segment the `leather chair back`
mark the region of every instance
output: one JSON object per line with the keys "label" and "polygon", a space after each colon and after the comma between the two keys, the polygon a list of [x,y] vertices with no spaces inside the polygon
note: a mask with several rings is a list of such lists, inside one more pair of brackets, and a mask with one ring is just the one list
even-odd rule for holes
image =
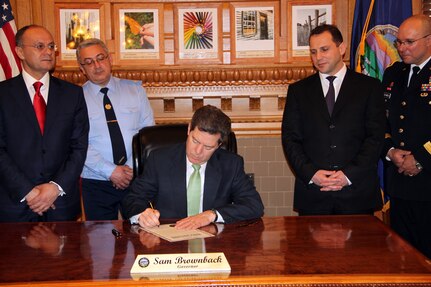
{"label": "leather chair back", "polygon": [[[132,142],[133,160],[133,164],[134,178],[142,173],[148,156],[153,150],[186,141],[187,137],[188,124],[168,124],[164,125],[160,125],[145,127],[141,129],[138,133],[134,135]],[[237,146],[236,137],[233,131],[232,131],[220,147],[232,152],[237,153]]]}

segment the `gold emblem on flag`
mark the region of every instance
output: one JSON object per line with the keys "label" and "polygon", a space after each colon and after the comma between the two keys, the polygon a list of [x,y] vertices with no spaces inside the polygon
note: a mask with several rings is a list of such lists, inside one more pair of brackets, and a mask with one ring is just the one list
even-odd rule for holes
{"label": "gold emblem on flag", "polygon": [[109,104],[106,104],[105,107],[106,110],[109,110],[113,107]]}

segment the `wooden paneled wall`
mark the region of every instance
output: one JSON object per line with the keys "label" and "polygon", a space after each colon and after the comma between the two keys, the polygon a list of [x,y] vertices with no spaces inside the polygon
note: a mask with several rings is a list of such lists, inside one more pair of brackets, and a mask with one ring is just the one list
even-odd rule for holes
{"label": "wooden paneled wall", "polygon": [[[223,109],[233,120],[233,126],[238,135],[279,135],[282,115],[288,85],[309,75],[314,72],[308,56],[296,57],[292,56],[291,5],[332,4],[333,21],[343,33],[346,43],[350,43],[350,32],[353,20],[354,0],[282,0],[268,1],[187,0],[182,2],[175,0],[55,0],[11,0],[18,28],[32,23],[42,25],[52,32],[58,44],[60,36],[59,7],[84,9],[91,7],[98,7],[100,11],[101,38],[107,43],[114,61],[114,75],[119,77],[140,80],[146,89],[158,123],[177,122],[187,122],[195,109],[205,104],[213,104]],[[177,7],[206,7],[204,5],[220,7],[221,47],[218,63],[206,60],[196,61],[181,61],[178,58],[177,48],[178,32],[175,15]],[[118,7],[129,8],[138,7],[145,8],[147,5],[161,7],[160,28],[162,33],[160,60],[155,62],[146,60],[122,61],[119,56],[118,15]],[[274,5],[276,12],[275,26],[276,38],[274,57],[264,58],[236,59],[233,34],[233,12],[235,7],[252,7]],[[56,76],[78,84],[83,84],[86,80],[79,70],[76,61],[64,61],[59,58],[55,72]],[[418,13],[422,8],[422,1],[413,0],[414,13]],[[347,54],[344,61],[350,61]]]}

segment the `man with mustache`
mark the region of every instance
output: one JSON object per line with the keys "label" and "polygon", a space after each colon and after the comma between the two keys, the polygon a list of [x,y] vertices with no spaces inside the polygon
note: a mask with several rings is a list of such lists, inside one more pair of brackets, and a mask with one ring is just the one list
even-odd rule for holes
{"label": "man with mustache", "polygon": [[118,215],[121,210],[121,200],[129,191],[129,186],[133,177],[132,162],[132,138],[141,128],[154,124],[153,112],[146,94],[141,82],[116,78],[111,75],[112,65],[112,58],[105,44],[100,39],[88,39],[80,43],[76,51],[77,58],[81,71],[87,76],[88,80],[83,87],[89,115],[90,126],[89,141],[87,156],[82,174],[82,183],[84,210],[87,220],[113,220],[118,219]]}

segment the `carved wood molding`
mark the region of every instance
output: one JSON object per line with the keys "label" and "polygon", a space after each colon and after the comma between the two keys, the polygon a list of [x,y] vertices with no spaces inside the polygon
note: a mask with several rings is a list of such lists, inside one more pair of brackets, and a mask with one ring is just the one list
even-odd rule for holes
{"label": "carved wood molding", "polygon": [[[176,67],[159,67],[155,69],[120,68],[116,67],[113,70],[113,75],[120,78],[142,81],[154,112],[156,123],[185,123],[189,121],[194,111],[203,105],[211,104],[219,107],[231,117],[233,128],[238,136],[265,135],[272,136],[281,134],[281,119],[285,103],[288,85],[312,74],[315,70],[310,66],[296,66],[294,67],[277,65],[265,67],[261,66],[245,67],[207,66],[199,67],[195,66],[188,69]],[[55,71],[54,76],[79,85],[85,84],[86,78],[77,68],[66,68],[60,67]]]}
{"label": "carved wood molding", "polygon": [[[122,78],[142,81],[144,87],[176,87],[199,86],[229,86],[252,85],[287,85],[310,75],[316,71],[310,66],[298,66],[290,67],[286,65],[274,66],[264,67],[266,66],[244,67],[236,65],[235,67],[224,67],[210,66],[198,67],[194,66],[188,69],[173,67],[165,67],[154,69],[145,68],[141,69],[135,67],[131,68],[125,68],[113,67],[113,75]],[[54,73],[55,76],[79,85],[85,84],[86,78],[77,67],[59,67]]]}

